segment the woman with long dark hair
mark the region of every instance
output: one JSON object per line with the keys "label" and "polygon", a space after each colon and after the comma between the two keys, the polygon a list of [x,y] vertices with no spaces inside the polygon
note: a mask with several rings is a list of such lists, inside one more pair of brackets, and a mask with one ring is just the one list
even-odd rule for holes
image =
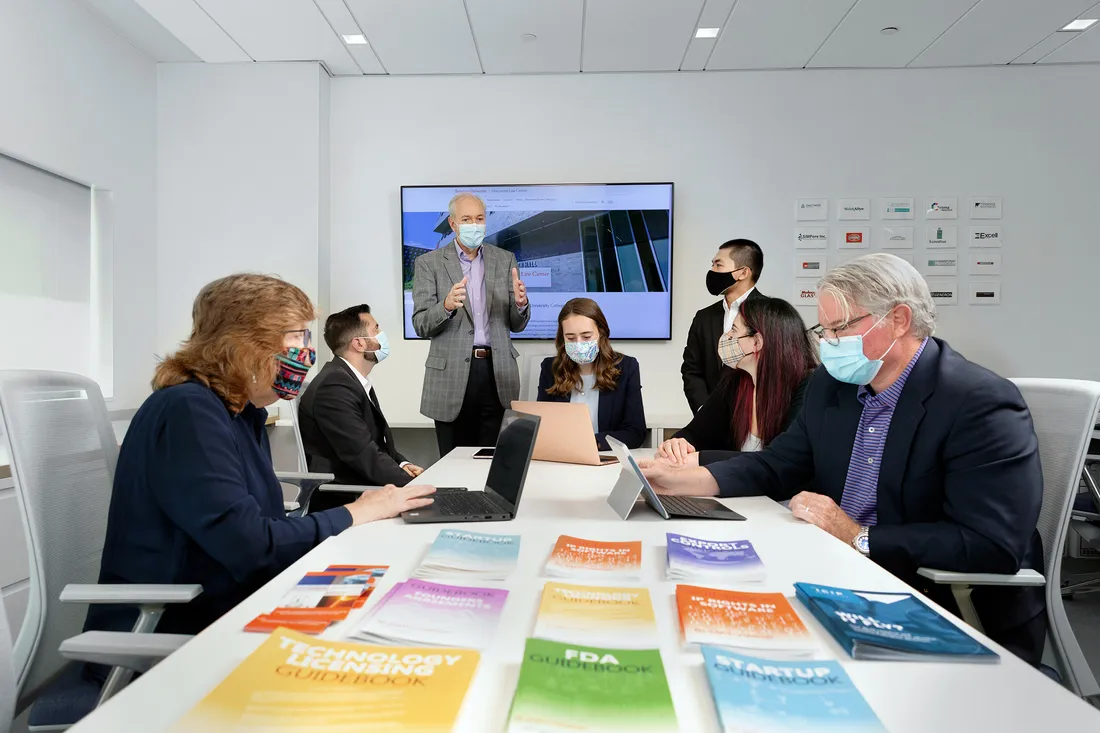
{"label": "woman with long dark hair", "polygon": [[639,364],[635,358],[616,352],[611,346],[607,321],[598,304],[589,298],[575,298],[566,303],[559,314],[556,340],[557,355],[543,360],[537,400],[587,404],[599,450],[610,450],[606,437],[613,436],[631,448],[640,448],[645,438],[647,429],[642,402]]}
{"label": "woman with long dark hair", "polygon": [[792,305],[781,299],[762,297],[747,300],[742,304],[732,329],[719,339],[718,350],[722,362],[731,369],[686,427],[660,446],[656,456],[680,465],[697,463],[702,465],[729,457],[730,452],[760,450],[786,429],[800,410],[804,388],[810,375],[817,366],[816,355],[801,317]]}

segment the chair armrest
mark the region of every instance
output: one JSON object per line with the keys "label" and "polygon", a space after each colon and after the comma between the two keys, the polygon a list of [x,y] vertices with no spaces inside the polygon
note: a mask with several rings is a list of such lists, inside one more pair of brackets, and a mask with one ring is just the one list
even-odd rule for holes
{"label": "chair armrest", "polygon": [[65,659],[101,664],[113,667],[121,667],[139,672],[147,671],[160,661],[181,647],[193,637],[189,635],[91,631],[65,640],[60,644],[59,651]]}
{"label": "chair armrest", "polygon": [[300,508],[299,502],[294,501],[283,501],[284,511],[289,513],[296,510]]}
{"label": "chair armrest", "polygon": [[318,487],[318,492],[334,492],[357,493],[382,489],[382,486],[353,485],[335,484],[325,484]]}
{"label": "chair armrest", "polygon": [[202,586],[197,584],[185,585],[155,584],[69,584],[61,591],[60,598],[62,602],[97,604],[111,603],[137,605],[157,605],[189,602],[202,593]]}
{"label": "chair armrest", "polygon": [[1015,574],[964,573],[926,568],[918,568],[918,575],[929,579],[938,584],[965,585],[1004,586],[1040,586],[1045,585],[1045,577],[1033,569],[1022,569]]}
{"label": "chair armrest", "polygon": [[278,480],[282,483],[287,483],[301,487],[305,483],[313,483],[317,485],[333,481],[335,478],[334,474],[326,473],[292,472],[276,471],[275,474]]}

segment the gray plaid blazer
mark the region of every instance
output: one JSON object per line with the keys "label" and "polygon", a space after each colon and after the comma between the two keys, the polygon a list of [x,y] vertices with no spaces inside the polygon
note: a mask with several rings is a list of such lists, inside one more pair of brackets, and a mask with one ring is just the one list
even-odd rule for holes
{"label": "gray plaid blazer", "polygon": [[[441,422],[453,422],[461,409],[469,376],[474,337],[472,317],[465,306],[450,317],[443,304],[448,292],[463,276],[455,244],[451,242],[417,258],[414,265],[413,294],[414,309],[412,320],[416,335],[432,340],[426,362],[420,412],[425,416]],[[511,344],[510,332],[522,332],[530,319],[530,304],[522,314],[514,303],[511,270],[517,266],[516,257],[510,252],[486,244],[481,247],[485,263],[485,295],[489,312],[489,326],[494,374],[499,399],[506,408],[519,397],[520,385],[517,362],[518,352]]]}

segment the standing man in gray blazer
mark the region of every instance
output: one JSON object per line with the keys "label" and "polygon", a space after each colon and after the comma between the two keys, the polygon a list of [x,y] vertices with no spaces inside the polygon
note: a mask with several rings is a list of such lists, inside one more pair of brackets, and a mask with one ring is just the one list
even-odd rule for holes
{"label": "standing man in gray blazer", "polygon": [[519,397],[518,351],[512,346],[510,332],[522,332],[531,318],[526,289],[519,277],[516,257],[510,252],[483,243],[486,229],[486,207],[481,198],[471,193],[458,193],[448,203],[449,223],[456,239],[416,259],[414,268],[413,289],[414,312],[411,320],[418,337],[431,339],[422,392],[421,414],[434,419],[441,458],[457,446],[494,446],[506,406]]}

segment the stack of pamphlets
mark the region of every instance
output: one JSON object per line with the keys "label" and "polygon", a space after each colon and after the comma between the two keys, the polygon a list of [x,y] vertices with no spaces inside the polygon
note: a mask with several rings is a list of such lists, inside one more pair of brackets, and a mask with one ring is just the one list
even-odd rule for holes
{"label": "stack of pamphlets", "polygon": [[544,587],[535,627],[534,636],[539,638],[579,644],[601,644],[615,648],[649,649],[657,646],[656,624],[649,592],[646,588],[598,587],[548,582]]}
{"label": "stack of pamphlets", "polygon": [[483,588],[447,585],[414,579],[396,584],[368,613],[357,629],[350,634],[351,639],[371,643],[402,645],[420,644],[480,649],[486,648],[493,638],[508,592],[502,589]]}
{"label": "stack of pamphlets", "polygon": [[520,544],[520,535],[508,535],[488,534],[448,529],[440,531],[428,554],[412,576],[419,578],[460,577],[476,581],[504,581],[516,566]]}
{"label": "stack of pamphlets", "polygon": [[749,733],[885,733],[885,729],[840,665],[834,661],[805,661],[800,663],[752,657],[709,646],[701,646],[706,672],[722,730]]}
{"label": "stack of pamphlets", "polygon": [[793,608],[781,593],[756,593],[683,585],[677,585],[676,599],[681,627],[685,643],[714,645],[753,652],[780,652],[785,656],[806,656],[817,650],[818,646]]}
{"label": "stack of pamphlets", "polygon": [[507,733],[597,732],[602,733],[674,733],[679,730],[659,650],[625,650],[592,647],[528,638],[508,722]]}
{"label": "stack of pamphlets", "polygon": [[797,597],[853,659],[874,660],[996,663],[1000,660],[997,654],[980,643],[909,593],[886,593],[859,591],[807,583],[795,583]]}
{"label": "stack of pamphlets", "polygon": [[304,633],[316,634],[325,630],[330,624],[343,620],[353,610],[364,606],[388,567],[375,565],[332,565],[322,572],[310,572],[281,600],[277,608],[254,619],[245,627],[245,631],[269,633],[280,626]]}
{"label": "stack of pamphlets", "polygon": [[554,577],[633,580],[640,579],[641,556],[642,550],[641,541],[617,542],[603,542],[560,535],[545,568],[546,575]]}
{"label": "stack of pamphlets", "polygon": [[733,583],[762,581],[765,577],[764,567],[750,541],[744,540],[722,541],[705,540],[667,532],[667,555],[666,574],[668,580],[694,580],[708,582]]}
{"label": "stack of pamphlets", "polygon": [[210,733],[290,731],[342,733],[353,730],[397,730],[424,733],[448,733],[453,727],[479,660],[479,653],[468,649],[379,647],[314,638],[281,627],[169,730],[175,733]]}

